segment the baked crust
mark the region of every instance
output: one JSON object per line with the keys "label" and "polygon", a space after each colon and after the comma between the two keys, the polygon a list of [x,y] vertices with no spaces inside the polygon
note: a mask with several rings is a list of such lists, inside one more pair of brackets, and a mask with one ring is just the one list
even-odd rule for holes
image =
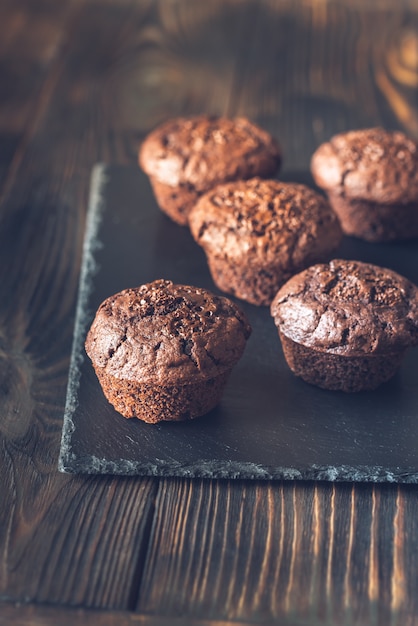
{"label": "baked crust", "polygon": [[245,118],[230,119],[221,117],[197,116],[190,118],[179,118],[167,121],[150,133],[143,143],[139,153],[139,162],[144,171],[164,184],[174,187],[187,184],[197,192],[202,193],[216,184],[228,180],[243,179],[258,175],[269,176],[274,174],[278,169],[281,157],[278,145],[272,137],[258,126]]}
{"label": "baked crust", "polygon": [[250,327],[243,313],[228,299],[214,295],[204,289],[185,285],[178,285],[166,280],[158,280],[139,287],[125,290],[108,298],[100,305],[86,339],[86,350],[93,363],[115,378],[167,385],[208,379],[231,367],[241,356],[250,333]]}
{"label": "baked crust", "polygon": [[347,198],[387,204],[408,204],[416,201],[418,213],[418,144],[400,131],[388,131],[379,127],[369,129],[355,130],[335,135],[330,141],[321,145],[312,156],[311,163],[312,174],[318,186],[327,191]]}
{"label": "baked crust", "polygon": [[179,118],[167,121],[149,134],[141,146],[139,154],[139,164],[148,175],[159,207],[172,219],[180,225],[187,225],[189,212],[201,195],[216,185],[231,180],[246,179],[256,176],[267,178],[276,174],[281,162],[281,153],[277,142],[265,131],[245,118],[230,119],[221,117],[197,116],[190,118]]}
{"label": "baked crust", "polygon": [[271,305],[271,312],[276,325],[282,334],[294,342],[321,352],[351,356],[392,354],[418,344],[418,287],[404,277],[389,269],[358,261],[336,259],[327,264],[319,264],[311,267],[290,279],[279,291]]}
{"label": "baked crust", "polygon": [[189,216],[189,225],[194,239],[205,250],[213,279],[220,289],[256,304],[269,304],[279,288],[287,279],[311,264],[328,259],[341,242],[342,233],[338,220],[325,198],[305,185],[254,178],[246,181],[238,181],[220,185],[201,197]]}

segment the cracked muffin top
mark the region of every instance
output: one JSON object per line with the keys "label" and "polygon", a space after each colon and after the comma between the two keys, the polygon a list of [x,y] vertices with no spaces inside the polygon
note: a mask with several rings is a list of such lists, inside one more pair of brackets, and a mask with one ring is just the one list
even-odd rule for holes
{"label": "cracked muffin top", "polygon": [[356,199],[385,204],[407,204],[418,200],[418,143],[407,137],[404,133],[397,131],[390,132],[378,127],[369,129],[351,131],[336,135],[328,142],[321,145],[312,156],[311,165],[312,174],[318,186],[328,191],[344,196],[349,199]]}
{"label": "cracked muffin top", "polygon": [[293,341],[316,350],[349,356],[356,356],[398,352],[418,343],[418,287],[392,270],[361,262],[336,259],[327,264],[314,265],[293,277],[280,289],[271,305],[271,313],[280,332]]}
{"label": "cracked muffin top", "polygon": [[142,145],[139,154],[139,163],[143,170],[150,176],[170,186],[188,185],[200,193],[223,181],[249,178],[258,175],[265,177],[274,175],[279,167],[281,158],[278,143],[266,132],[245,118],[230,119],[221,117],[198,116],[190,118],[178,118],[167,121],[149,134]]}
{"label": "cracked muffin top", "polygon": [[127,289],[108,298],[100,305],[86,339],[86,351],[95,367],[104,368],[105,373],[119,379],[163,385],[207,380],[231,368],[241,357],[251,330],[250,326],[245,316],[236,305],[226,298],[217,296],[204,289],[185,285],[179,285],[167,280],[158,280],[135,288]]}
{"label": "cracked muffin top", "polygon": [[238,181],[220,185],[202,196],[189,215],[189,224],[193,236],[207,253],[238,262],[243,259],[247,262],[264,265],[272,263],[280,267],[299,267],[308,258],[323,257],[324,252],[334,250],[340,242],[342,235],[338,220],[325,198],[305,185],[255,178],[245,181]]}

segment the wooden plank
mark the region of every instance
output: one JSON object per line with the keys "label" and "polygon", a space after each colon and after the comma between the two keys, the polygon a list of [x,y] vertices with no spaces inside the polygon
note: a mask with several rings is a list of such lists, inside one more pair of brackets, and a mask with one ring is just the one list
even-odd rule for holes
{"label": "wooden plank", "polygon": [[[125,148],[132,161],[136,160],[139,141],[156,125],[170,117],[207,113],[224,114],[229,111],[231,96],[235,88],[235,73],[248,47],[252,21],[258,13],[258,4],[253,2],[238,3],[234,0],[212,0],[208,2],[196,2],[192,0],[182,0],[178,2],[161,2],[154,2],[147,24],[141,29],[126,29],[125,38],[120,44],[115,71],[109,78],[109,109],[115,106],[113,118],[115,136],[126,137]],[[119,98],[114,98],[114,90],[120,90]]]}
{"label": "wooden plank", "polygon": [[35,3],[21,2],[17,3],[8,1],[2,2],[0,8],[0,186],[0,190],[9,170],[15,167],[13,157],[21,145],[26,142],[31,120],[38,106],[43,83],[59,53],[66,33],[65,29],[75,5],[75,0],[57,3],[50,0]]}
{"label": "wooden plank", "polygon": [[[408,623],[410,616],[417,615],[416,578],[418,563],[416,545],[416,504],[414,491],[393,486],[302,484],[262,484],[244,485],[239,483],[171,481],[162,485],[156,503],[157,514],[136,611],[171,615],[184,614],[199,618],[239,620],[293,620],[298,623],[327,624],[371,624]],[[409,501],[410,515],[405,514],[405,501]]]}
{"label": "wooden plank", "polygon": [[8,1],[0,4],[0,70],[1,76],[0,129],[21,130],[26,124],[35,106],[40,86],[63,45],[66,34],[66,27],[76,6],[77,0],[55,3],[50,0],[32,3],[26,1],[17,3]]}
{"label": "wooden plank", "polygon": [[309,2],[303,3],[277,2],[271,0],[265,3],[254,25],[253,50],[247,62],[238,68],[238,82],[242,85],[234,113],[255,117],[278,137],[283,147],[285,168],[296,173],[308,170],[311,155],[318,145],[329,138],[333,133],[345,130],[382,124],[390,128],[403,127],[412,135],[417,135],[417,111],[416,82],[418,78],[417,41],[418,11],[401,11],[398,6],[377,10],[367,3],[353,7],[347,2]]}
{"label": "wooden plank", "polygon": [[[127,626],[226,626],[231,623],[225,621],[189,618],[185,616],[177,617],[170,617],[154,616],[122,611],[103,611],[78,609],[67,607],[57,607],[34,605],[16,605],[0,603],[0,626],[8,626],[12,623],[15,626],[72,626],[76,623],[79,626]],[[304,624],[287,621],[282,623],[283,626],[304,626]],[[234,626],[246,626],[252,622],[234,622]],[[263,622],[265,626],[269,626],[269,622]]]}
{"label": "wooden plank", "polygon": [[286,488],[282,485],[263,485],[213,481],[207,482],[163,481],[155,507],[161,513],[156,519],[137,610],[152,613],[158,610],[162,615],[190,614],[197,617],[222,618],[238,620],[250,615],[254,617],[271,617],[266,611],[272,599],[279,601],[274,594],[278,590],[282,601],[288,598],[294,576],[295,547],[298,540],[294,508],[294,487]]}
{"label": "wooden plank", "polygon": [[[109,49],[109,41],[123,41],[125,28],[141,27],[148,5],[97,8],[79,3],[65,28],[65,40],[46,74],[37,103],[28,122],[29,131],[13,170],[8,173],[7,190],[0,205],[0,238],[2,301],[0,312],[0,428],[2,453],[0,457],[0,555],[0,595],[4,598],[34,600],[128,609],[140,583],[142,556],[149,532],[156,484],[149,480],[111,479],[104,477],[97,480],[59,475],[56,470],[66,388],[90,170],[94,163],[112,153],[112,119],[104,114],[105,88],[116,47]],[[32,29],[26,9],[21,9],[24,16],[21,39]]]}
{"label": "wooden plank", "polygon": [[[194,482],[176,481],[169,484],[162,483],[155,509],[162,512],[156,519],[137,610],[148,612],[159,612],[164,615],[189,614],[199,617],[222,618],[238,620],[248,617],[269,619],[283,617],[294,609],[294,601],[303,603],[306,596],[306,578],[311,579],[310,565],[301,558],[302,554],[311,553],[316,540],[312,525],[303,524],[295,507],[298,502],[303,502],[304,512],[313,517],[313,507],[305,506],[313,499],[311,486],[271,484],[245,484],[232,482]],[[321,514],[329,507],[332,488],[324,488],[328,493],[321,503]],[[324,570],[316,573],[320,580],[325,580]],[[319,567],[312,562],[312,572]],[[302,543],[305,551],[299,551]]]}
{"label": "wooden plank", "polygon": [[[16,502],[13,520],[9,527],[7,550],[8,584],[6,597],[16,597],[35,598],[39,601],[49,601],[56,598],[62,603],[89,606],[129,607],[140,581],[141,572],[139,568],[148,532],[147,526],[152,516],[153,485],[151,481],[115,480],[104,479],[93,483],[81,479],[74,481],[54,481],[54,492],[60,483],[61,491],[54,493],[55,499],[51,501],[51,489],[41,485],[38,498],[33,498],[32,507],[35,511],[28,511],[28,503]],[[28,519],[20,520],[19,515]]]}

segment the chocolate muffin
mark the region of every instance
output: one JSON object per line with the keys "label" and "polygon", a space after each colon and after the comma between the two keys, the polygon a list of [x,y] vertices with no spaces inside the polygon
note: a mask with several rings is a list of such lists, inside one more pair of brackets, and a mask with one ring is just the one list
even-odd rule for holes
{"label": "chocolate muffin", "polygon": [[346,132],[332,137],[330,141],[321,145],[313,155],[311,163],[312,174],[318,186],[325,190],[334,209],[339,217],[344,232],[371,242],[376,242],[418,237],[418,144],[401,132],[391,132],[378,128]]}
{"label": "chocolate muffin", "polygon": [[213,280],[220,289],[256,305],[269,305],[280,286],[290,277],[313,263],[328,259],[330,255],[339,245],[342,235],[338,220],[325,198],[304,185],[255,178],[247,181],[233,182],[221,185],[204,195],[191,211],[189,218],[190,229],[195,240],[205,251]]}
{"label": "chocolate muffin", "polygon": [[157,201],[161,209],[176,222],[182,225],[187,225],[189,211],[201,195],[216,185],[230,180],[247,179],[254,176],[271,177],[277,172],[281,160],[279,147],[273,138],[259,127],[244,118],[231,119],[202,116],[188,118],[180,118],[168,121],[150,133],[143,143],[139,153],[139,164],[149,177]]}
{"label": "chocolate muffin", "polygon": [[271,305],[271,312],[278,330],[286,360],[291,370],[306,381],[322,388],[350,392],[374,389],[395,375],[407,348],[418,344],[418,289],[413,283],[391,270],[358,261],[334,260],[327,264],[319,264],[311,267],[290,279],[278,292]]}
{"label": "chocolate muffin", "polygon": [[137,288],[127,289],[108,298],[100,305],[86,339],[86,351],[91,360],[105,396],[118,412],[127,418],[136,417],[148,423],[185,420],[205,414],[218,403],[231,370],[242,354],[251,331],[248,321],[238,307],[226,298],[216,296],[201,288],[175,284],[167,280],[157,280]]}

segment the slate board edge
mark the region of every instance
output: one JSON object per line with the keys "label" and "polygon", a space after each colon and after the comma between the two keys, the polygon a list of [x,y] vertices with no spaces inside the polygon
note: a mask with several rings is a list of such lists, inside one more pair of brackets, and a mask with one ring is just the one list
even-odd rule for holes
{"label": "slate board edge", "polygon": [[221,467],[214,461],[206,461],[202,460],[193,465],[184,465],[174,462],[170,463],[157,459],[152,463],[133,462],[122,459],[112,461],[91,456],[78,458],[67,448],[60,457],[60,471],[70,473],[102,474],[159,477],[227,479],[321,481],[336,482],[403,483],[414,484],[418,482],[418,472],[407,473],[396,468],[390,470],[386,468],[375,466],[363,466],[359,467],[345,466],[320,466],[314,465],[301,469],[286,467],[278,467],[272,468],[250,463],[223,462]]}
{"label": "slate board edge", "polygon": [[106,164],[99,163],[94,166],[92,171],[84,240],[83,246],[74,330],[74,334],[69,371],[60,452],[58,462],[58,471],[66,472],[67,459],[71,456],[71,440],[74,429],[73,416],[76,410],[78,402],[78,394],[81,372],[81,365],[84,359],[84,352],[83,345],[88,325],[89,313],[87,305],[93,286],[93,278],[98,269],[95,257],[95,251],[100,244],[97,237],[102,218],[104,204],[103,199],[103,192],[107,181]]}

